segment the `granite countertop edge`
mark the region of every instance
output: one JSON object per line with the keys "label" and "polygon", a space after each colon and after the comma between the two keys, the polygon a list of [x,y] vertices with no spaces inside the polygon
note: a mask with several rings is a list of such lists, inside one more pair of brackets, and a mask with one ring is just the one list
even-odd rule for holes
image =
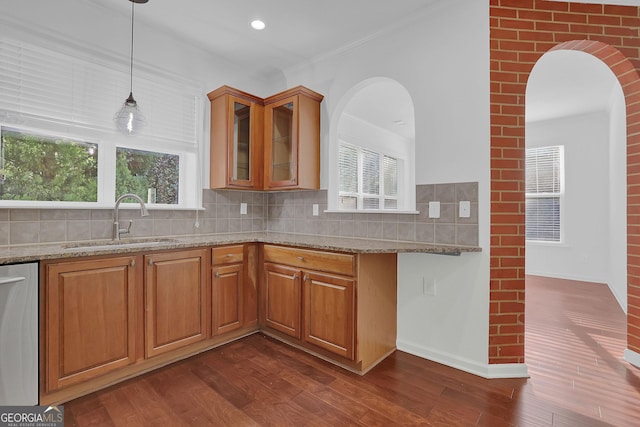
{"label": "granite countertop edge", "polygon": [[294,246],[304,248],[326,250],[350,253],[425,253],[447,255],[457,255],[470,252],[481,252],[483,248],[476,246],[429,244],[409,242],[340,237],[267,232],[248,232],[244,233],[230,233],[193,236],[123,239],[119,245],[109,240],[101,240],[47,244],[4,246],[0,247],[0,264],[7,264],[54,259],[126,254],[154,251],[247,243],[253,242]]}

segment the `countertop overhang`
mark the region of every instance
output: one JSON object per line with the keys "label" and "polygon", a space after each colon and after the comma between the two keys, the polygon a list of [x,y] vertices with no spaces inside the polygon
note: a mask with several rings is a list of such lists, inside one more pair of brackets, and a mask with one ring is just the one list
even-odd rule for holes
{"label": "countertop overhang", "polygon": [[110,255],[185,248],[250,243],[265,243],[350,253],[422,253],[446,255],[458,255],[469,252],[481,252],[482,248],[475,246],[447,245],[355,238],[264,232],[248,232],[244,233],[230,233],[193,236],[124,239],[119,243],[108,240],[100,240],[51,244],[0,246],[0,264],[7,264],[38,261],[48,259],[71,258],[87,256]]}

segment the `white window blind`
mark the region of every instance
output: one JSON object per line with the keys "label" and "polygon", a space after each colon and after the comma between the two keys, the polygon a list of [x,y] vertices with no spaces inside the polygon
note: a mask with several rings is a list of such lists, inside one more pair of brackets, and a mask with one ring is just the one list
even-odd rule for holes
{"label": "white window blind", "polygon": [[398,209],[398,159],[367,149],[342,143],[339,148],[339,208],[346,210]]}
{"label": "white window blind", "polygon": [[[129,67],[118,70],[103,65],[9,39],[1,39],[0,44],[0,111],[22,114],[109,131],[114,130],[113,117],[129,93]],[[134,95],[147,120],[144,131],[146,137],[183,144],[197,145],[196,123],[197,93],[194,88],[157,76],[151,76],[135,69],[133,83]]]}
{"label": "white window blind", "polygon": [[561,242],[561,203],[563,192],[563,146],[549,146],[545,147],[530,148],[526,150],[526,236],[527,240]]}
{"label": "white window blind", "polygon": [[[148,151],[179,157],[179,170],[175,178],[179,183],[179,208],[198,208],[201,204],[200,162],[202,147],[202,109],[206,100],[198,84],[177,76],[173,77],[162,71],[133,70],[133,93],[147,121],[143,130],[133,138],[117,133],[113,118],[129,94],[130,84],[129,67],[103,56],[99,52],[83,53],[74,56],[9,38],[0,38],[0,124],[18,127],[24,131],[65,138],[71,138],[98,144],[101,158],[98,164],[98,206],[108,206],[115,201],[116,148]],[[34,200],[33,207],[59,207]]]}

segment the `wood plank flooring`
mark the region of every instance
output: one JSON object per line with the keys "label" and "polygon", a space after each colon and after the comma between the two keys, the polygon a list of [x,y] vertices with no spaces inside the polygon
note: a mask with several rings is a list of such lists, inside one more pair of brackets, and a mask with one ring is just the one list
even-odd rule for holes
{"label": "wood plank flooring", "polygon": [[531,378],[488,380],[398,351],[362,378],[260,334],[255,334],[238,341],[65,404],[65,426],[395,426],[414,425],[437,426],[635,426],[640,425],[640,370],[623,361],[625,325],[624,316],[606,287],[602,285],[527,277],[527,303],[526,356]]}

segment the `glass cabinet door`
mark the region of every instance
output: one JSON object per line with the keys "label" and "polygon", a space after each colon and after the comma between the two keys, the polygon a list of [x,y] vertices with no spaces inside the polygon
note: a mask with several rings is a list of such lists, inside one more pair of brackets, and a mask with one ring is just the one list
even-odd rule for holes
{"label": "glass cabinet door", "polygon": [[271,169],[271,182],[294,181],[296,176],[295,172],[294,131],[294,103],[291,101],[280,105],[274,106],[272,110],[272,132],[271,163],[269,166]]}
{"label": "glass cabinet door", "polygon": [[231,146],[232,153],[230,159],[231,181],[251,181],[251,126],[250,122],[251,112],[251,106],[233,99],[233,128]]}
{"label": "glass cabinet door", "polygon": [[207,95],[211,103],[210,144],[210,188],[215,189],[227,188],[232,189],[262,189],[263,177],[263,157],[262,153],[264,137],[264,103],[262,99],[228,86],[222,86]]}

